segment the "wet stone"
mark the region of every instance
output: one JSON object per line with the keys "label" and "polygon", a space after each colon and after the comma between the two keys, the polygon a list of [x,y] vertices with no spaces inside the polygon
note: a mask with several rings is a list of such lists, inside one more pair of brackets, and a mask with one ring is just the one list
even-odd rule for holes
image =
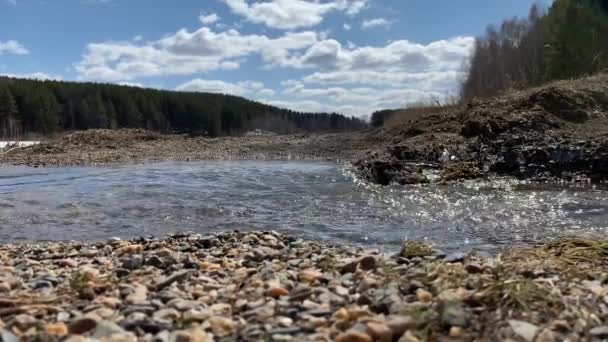
{"label": "wet stone", "polygon": [[608,339],[608,326],[601,326],[591,329],[589,332],[593,337],[601,339]]}
{"label": "wet stone", "polygon": [[68,329],[70,334],[83,334],[92,330],[96,328],[98,323],[95,319],[90,318],[86,317],[76,319],[69,324]]}

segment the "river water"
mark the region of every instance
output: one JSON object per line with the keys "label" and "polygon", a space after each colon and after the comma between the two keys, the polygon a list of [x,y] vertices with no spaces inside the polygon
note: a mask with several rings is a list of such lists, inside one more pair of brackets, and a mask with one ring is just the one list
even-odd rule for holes
{"label": "river water", "polygon": [[358,183],[339,165],[332,163],[304,162],[210,162],[182,163],[168,163],[103,167],[45,168],[0,167],[0,242],[12,242],[62,240],[104,240],[111,237],[163,236],[168,233],[191,231],[203,233],[227,230],[268,229],[315,239],[375,247],[387,252],[395,250],[406,239],[429,240],[445,251],[478,249],[493,252],[510,243],[532,243],[572,233],[608,234],[608,192],[591,188],[579,189],[534,188],[517,189],[507,183],[487,184],[474,183],[456,186],[415,186],[382,188]]}

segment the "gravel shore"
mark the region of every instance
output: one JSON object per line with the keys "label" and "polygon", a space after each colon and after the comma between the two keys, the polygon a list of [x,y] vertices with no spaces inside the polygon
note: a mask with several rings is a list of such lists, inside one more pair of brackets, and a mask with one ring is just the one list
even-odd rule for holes
{"label": "gravel shore", "polygon": [[110,130],[97,130],[81,131],[66,135],[60,138],[43,141],[40,145],[15,149],[5,153],[0,151],[0,164],[35,166],[35,167],[54,166],[125,164],[161,161],[239,160],[332,160],[353,161],[363,157],[365,150],[381,142],[369,142],[366,132],[327,134],[268,135],[212,138],[204,137],[188,137],[176,135],[165,135],[143,130],[122,129],[114,131]]}
{"label": "gravel shore", "polygon": [[509,250],[497,258],[481,255],[444,255],[428,246],[411,242],[406,243],[398,255],[388,256],[365,250],[302,240],[272,232],[231,232],[215,235],[177,235],[162,239],[111,240],[104,243],[64,243],[5,245],[0,248],[0,322],[2,341],[30,340],[109,341],[332,341],[483,341],[493,339],[520,341],[600,341],[608,338],[608,242],[579,239],[559,241],[533,248]]}

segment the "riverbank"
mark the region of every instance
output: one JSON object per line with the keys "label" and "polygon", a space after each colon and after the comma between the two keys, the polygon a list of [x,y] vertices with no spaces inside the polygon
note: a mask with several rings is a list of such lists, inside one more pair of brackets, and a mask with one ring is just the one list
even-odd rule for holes
{"label": "riverbank", "polygon": [[511,338],[515,341],[601,340],[608,338],[608,241],[576,239],[558,241],[534,248],[511,249],[498,258],[480,255],[443,255],[425,245],[407,242],[398,256],[384,256],[371,251],[302,240],[272,232],[234,232],[208,236],[181,235],[160,239],[113,240],[103,243],[83,243],[71,242],[28,245],[5,245],[0,248],[0,324],[3,341],[53,339],[70,335],[73,341],[83,341],[78,336],[113,341],[155,340],[162,341],[262,340],[411,341],[462,341]]}
{"label": "riverbank", "polygon": [[[364,179],[385,185],[390,183],[409,184],[413,183],[446,182],[465,179],[485,179],[495,176],[506,176],[541,182],[569,181],[578,182],[600,182],[608,180],[608,74],[600,74],[595,76],[556,82],[541,87],[520,91],[515,91],[496,98],[470,101],[464,105],[437,109],[435,113],[409,119],[406,114],[399,123],[399,117],[391,119],[395,126],[381,130],[378,134],[393,138],[386,146],[371,150],[367,155],[355,164]],[[429,170],[439,178],[428,177]]]}
{"label": "riverbank", "polygon": [[289,135],[249,135],[240,137],[198,138],[174,135],[164,135],[142,130],[124,130],[115,131],[107,130],[93,130],[76,132],[35,146],[14,150],[7,153],[0,153],[0,163],[14,165],[39,166],[53,166],[123,164],[159,161],[239,160],[343,160],[352,161],[363,157],[365,150],[377,143],[370,143],[366,132],[311,135],[307,134]]}

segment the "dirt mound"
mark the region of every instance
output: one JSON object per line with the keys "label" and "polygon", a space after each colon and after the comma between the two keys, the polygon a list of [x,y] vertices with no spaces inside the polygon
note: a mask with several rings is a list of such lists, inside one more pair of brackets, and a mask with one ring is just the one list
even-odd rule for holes
{"label": "dirt mound", "polygon": [[[437,113],[406,122],[397,127],[381,132],[392,136],[392,143],[384,149],[368,155],[367,161],[356,163],[364,177],[381,184],[391,183],[402,183],[402,176],[397,165],[402,165],[406,173],[410,170],[408,163],[431,162],[439,163],[440,167],[446,170],[444,179],[469,178],[473,176],[509,175],[521,178],[542,180],[558,178],[574,179],[589,177],[598,180],[608,179],[608,87],[608,73],[576,80],[555,82],[545,86],[524,91],[513,92],[497,98],[474,100],[459,108],[454,107],[447,111],[443,108]],[[476,172],[461,172],[471,168]],[[391,171],[385,172],[388,164]],[[376,170],[373,166],[377,166],[383,170]],[[442,157],[448,158],[440,163]]]}

